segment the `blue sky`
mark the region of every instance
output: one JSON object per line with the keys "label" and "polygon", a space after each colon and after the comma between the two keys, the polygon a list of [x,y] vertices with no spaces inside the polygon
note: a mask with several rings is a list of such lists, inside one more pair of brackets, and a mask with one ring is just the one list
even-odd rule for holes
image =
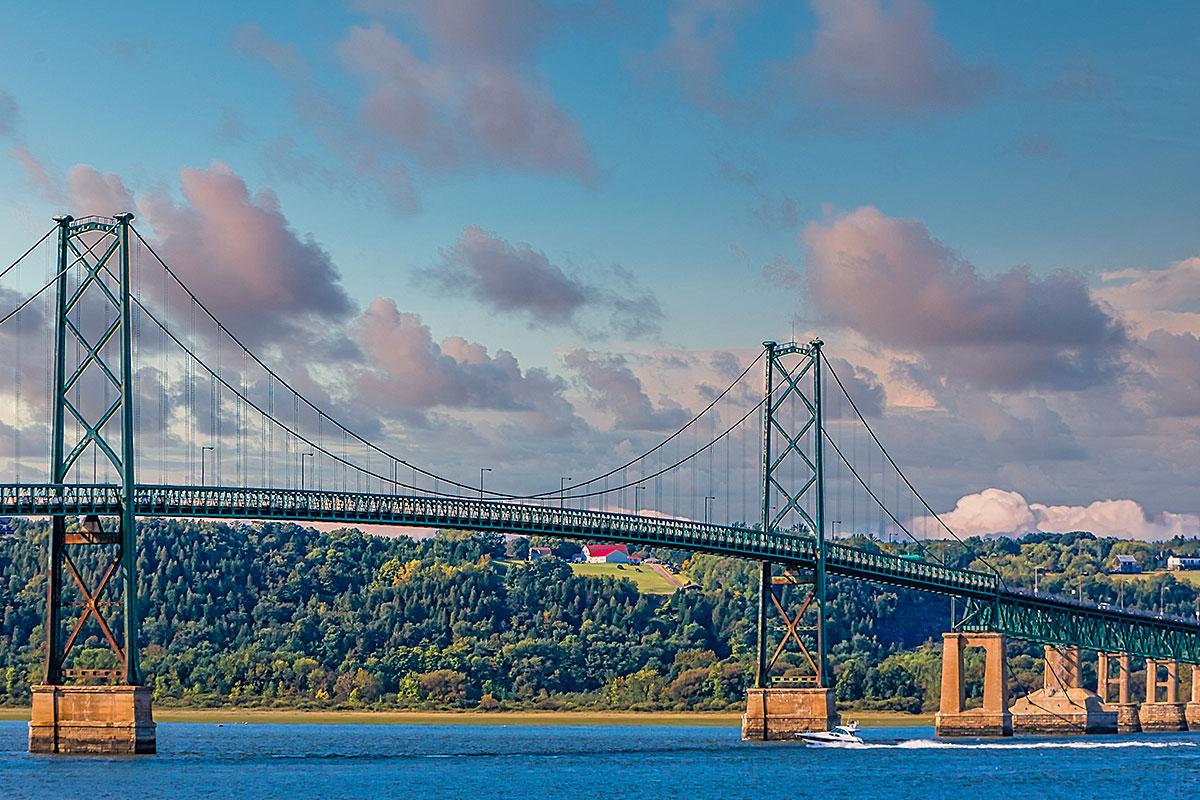
{"label": "blue sky", "polygon": [[[457,335],[561,376],[584,419],[610,433],[614,411],[563,359],[580,348],[628,357],[654,404],[651,353],[751,350],[764,338],[818,330],[884,386],[895,436],[921,438],[941,413],[967,418],[984,405],[1023,404],[1012,430],[1030,429],[1036,399],[1087,455],[1065,461],[993,453],[969,467],[964,485],[928,473],[945,505],[987,488],[1018,492],[1031,503],[1086,507],[1095,500],[1134,499],[1147,514],[1197,512],[1192,480],[1166,464],[1131,482],[1094,465],[1116,448],[1136,464],[1154,462],[1159,440],[1195,435],[1197,413],[1165,395],[1196,389],[1151,335],[1161,325],[1177,354],[1195,341],[1190,277],[1169,325],[1144,292],[1105,285],[1102,274],[1139,269],[1142,284],[1173,280],[1178,265],[1200,254],[1200,149],[1196,133],[1200,117],[1200,11],[1194,3],[856,2],[558,3],[446,3],[445,8],[372,0],[348,4],[140,3],[70,15],[33,3],[10,8],[0,55],[0,96],[11,99],[0,167],[0,238],[14,254],[60,208],[86,199],[67,177],[76,164],[116,177],[139,204],[151,194],[187,206],[180,170],[222,164],[253,193],[272,191],[290,232],[320,242],[358,308],[380,295],[421,318],[436,342]],[[1004,330],[940,323],[944,336],[882,324],[838,308],[845,285],[814,285],[815,259],[840,259],[857,209],[917,224],[941,250],[915,244],[919,231],[876,220],[869,236],[897,236],[940,267],[924,274],[883,270],[895,285],[870,284],[901,307],[929,280],[956,284],[966,263],[976,289],[950,295],[992,310],[998,276],[1025,276],[1016,293],[1054,293],[1040,281],[1062,269],[1129,336],[1085,341],[1064,334],[1057,356],[1082,348],[1104,364],[1070,385],[1030,371],[995,384],[938,365]],[[539,317],[546,307],[502,308],[481,277],[475,293],[436,279],[469,227],[515,248],[519,258],[542,253],[553,269],[608,297],[653,297],[662,311],[650,333],[606,328],[607,301],[587,301],[570,324]],[[471,132],[482,114],[462,97],[501,80],[532,108],[542,139],[501,113],[499,134]],[[440,121],[431,133],[411,137],[397,105],[377,98],[402,86]],[[1140,414],[1138,434],[1112,442],[1100,409],[1124,408]],[[379,170],[399,164],[411,175],[409,207],[391,202]],[[355,51],[354,29],[376,32],[381,49]],[[455,156],[439,163],[438,138],[452,138]],[[809,226],[832,232],[822,252]],[[452,403],[423,410],[453,416]],[[31,162],[50,177],[38,183]]]}

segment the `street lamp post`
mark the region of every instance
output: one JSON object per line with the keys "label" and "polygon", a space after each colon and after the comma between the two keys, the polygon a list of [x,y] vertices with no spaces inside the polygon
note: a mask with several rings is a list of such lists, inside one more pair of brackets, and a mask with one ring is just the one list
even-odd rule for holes
{"label": "street lamp post", "polygon": [[1160,610],[1159,615],[1160,617],[1164,616],[1165,612],[1165,596],[1166,584],[1164,583],[1160,590]]}
{"label": "street lamp post", "polygon": [[704,496],[704,522],[706,525],[709,521],[709,515],[710,501],[715,501],[717,498],[714,496]]}
{"label": "street lamp post", "polygon": [[482,500],[484,497],[484,477],[485,473],[493,471],[492,468],[480,467],[480,479],[479,498]]}
{"label": "street lamp post", "polygon": [[306,452],[301,454],[301,461],[300,465],[301,469],[301,480],[300,487],[302,491],[305,489],[305,475],[304,458],[308,457],[310,458],[314,458],[314,465],[315,463],[315,452]]}
{"label": "street lamp post", "polygon": [[565,483],[573,480],[573,478],[568,476],[562,476],[560,479],[560,508],[564,508]]}
{"label": "street lamp post", "polygon": [[1034,573],[1034,595],[1038,594],[1039,588],[1039,578],[1040,568],[1035,566],[1033,569]]}
{"label": "street lamp post", "polygon": [[201,481],[200,479],[201,486],[205,486],[205,461],[206,451],[214,451],[214,447],[205,445],[201,449]]}
{"label": "street lamp post", "polygon": [[1083,589],[1083,580],[1087,573],[1081,572],[1078,578],[1078,589],[1077,591],[1079,602],[1082,603],[1084,602]]}
{"label": "street lamp post", "polygon": [[646,486],[642,485],[643,486],[635,486],[634,489],[635,498],[634,509],[634,514],[636,515],[640,512],[640,508],[638,492],[646,490]]}

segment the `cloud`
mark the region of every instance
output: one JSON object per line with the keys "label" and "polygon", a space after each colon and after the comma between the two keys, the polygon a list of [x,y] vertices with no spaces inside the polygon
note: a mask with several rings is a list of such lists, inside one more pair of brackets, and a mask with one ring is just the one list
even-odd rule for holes
{"label": "cloud", "polygon": [[423,58],[380,24],[353,27],[338,49],[346,66],[363,78],[368,88],[360,110],[364,121],[386,143],[397,144],[417,157],[425,168],[454,168],[471,161],[543,172],[569,174],[590,183],[596,171],[577,123],[557,105],[532,66],[532,54],[548,11],[539,3],[504,4],[471,3],[471,14],[460,4],[436,4],[416,13],[430,39],[429,57]]}
{"label": "cloud", "polygon": [[650,56],[648,66],[664,67],[677,74],[689,99],[697,105],[723,113],[731,113],[740,103],[721,87],[723,60],[736,43],[736,26],[746,9],[753,5],[752,0],[675,0],[667,14],[669,34]]}
{"label": "cloud", "polygon": [[20,116],[19,106],[10,94],[0,91],[0,138],[15,136],[19,130]]}
{"label": "cloud", "polygon": [[66,201],[67,195],[63,188],[61,177],[39,159],[26,147],[21,144],[10,149],[10,154],[24,170],[27,182],[38,194],[51,203],[61,203]]}
{"label": "cloud", "polygon": [[1134,328],[1143,332],[1157,329],[1176,334],[1190,333],[1200,336],[1200,256],[1181,260],[1161,269],[1127,269],[1101,273],[1101,286],[1096,291],[1097,296],[1118,309]]}
{"label": "cloud", "polygon": [[416,314],[401,312],[391,298],[375,298],[355,324],[354,337],[367,357],[369,366],[358,373],[353,382],[354,390],[359,397],[386,413],[397,414],[440,407],[537,412],[565,419],[573,417],[573,408],[562,397],[566,383],[540,369],[523,370],[512,353],[501,349],[491,356],[485,346],[457,337],[450,337],[439,343],[434,341],[430,330]]}
{"label": "cloud", "polygon": [[1150,514],[1132,499],[1098,500],[1086,506],[1049,505],[1030,503],[1020,493],[989,487],[981,492],[961,497],[952,511],[941,514],[942,519],[960,535],[1018,535],[1033,531],[1054,532],[1088,531],[1100,536],[1152,540],[1183,536],[1194,537],[1200,535],[1200,515],[1170,513]]}
{"label": "cloud", "polygon": [[967,63],[934,28],[934,15],[929,6],[919,0],[895,0],[886,6],[882,0],[809,0],[818,21],[810,49],[787,64],[784,70],[811,92],[837,106],[856,112],[909,113],[957,110],[979,102],[996,88],[997,74],[989,65]]}
{"label": "cloud", "polygon": [[[187,168],[180,171],[180,186],[184,202],[180,205],[164,194],[146,196],[138,208],[160,238],[159,252],[228,327],[251,344],[284,342],[301,331],[346,321],[356,308],[340,283],[340,275],[327,252],[314,238],[298,235],[280,210],[277,196],[267,188],[252,195],[243,179],[224,165],[216,162],[210,169]],[[98,183],[93,175],[86,183]]]}
{"label": "cloud", "polygon": [[564,363],[579,375],[586,390],[599,410],[614,417],[614,429],[655,431],[673,429],[685,423],[689,416],[688,412],[668,397],[660,397],[657,408],[643,388],[642,383],[630,368],[626,357],[616,354],[601,354],[577,348],[565,356]]}
{"label": "cloud", "polygon": [[77,216],[94,215],[109,216],[131,210],[135,207],[134,196],[118,175],[110,173],[102,173],[87,165],[76,165],[68,173],[67,178],[73,213]]}
{"label": "cloud", "polygon": [[1141,344],[1149,357],[1139,362],[1147,371],[1140,385],[1148,391],[1152,409],[1157,414],[1169,417],[1200,417],[1200,338],[1190,333],[1174,334],[1161,330],[1151,332]]}
{"label": "cloud", "polygon": [[808,249],[808,278],[813,300],[826,321],[853,329],[878,345],[920,353],[938,375],[987,388],[1013,390],[1031,387],[1062,389],[1081,388],[1108,381],[1120,368],[1119,357],[1126,343],[1125,328],[1092,297],[1080,276],[1065,271],[1039,277],[1020,267],[988,278],[936,239],[916,220],[890,218],[868,205],[824,223],[809,223],[802,236]]}
{"label": "cloud", "polygon": [[[511,244],[497,235],[469,225],[456,245],[443,251],[440,266],[419,272],[419,278],[447,293],[464,292],[494,312],[522,314],[536,325],[577,324],[580,313],[590,310],[607,311],[609,316],[609,327],[630,336],[656,332],[663,313],[654,295],[637,291],[623,292],[599,286],[569,275],[540,252],[525,243]],[[632,285],[632,276],[618,271],[618,276]]]}

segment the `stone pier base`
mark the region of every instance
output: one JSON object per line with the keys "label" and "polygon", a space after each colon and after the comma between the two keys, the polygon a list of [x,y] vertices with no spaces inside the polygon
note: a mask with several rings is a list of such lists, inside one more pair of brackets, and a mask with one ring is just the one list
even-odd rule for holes
{"label": "stone pier base", "polygon": [[1200,702],[1189,702],[1186,706],[1185,713],[1186,721],[1188,726],[1188,730],[1193,731],[1200,731]]}
{"label": "stone pier base", "polygon": [[1103,705],[1105,711],[1116,713],[1116,733],[1135,733],[1142,732],[1139,715],[1139,705],[1135,703],[1107,703]]}
{"label": "stone pier base", "polygon": [[796,739],[800,732],[823,731],[840,722],[836,709],[833,690],[816,688],[752,688],[747,690],[747,710],[742,719],[742,739],[748,740],[770,741]]}
{"label": "stone pier base", "polygon": [[[935,718],[935,731],[938,736],[999,737],[1013,734],[1012,717],[1009,711],[1005,665],[1006,641],[1003,634],[992,632],[965,633],[951,632],[943,634],[943,656],[940,709]],[[963,653],[968,646],[982,648],[985,652],[985,667],[982,708],[965,708],[965,687],[963,671]]]}
{"label": "stone pier base", "polygon": [[1142,731],[1147,732],[1180,732],[1188,729],[1186,714],[1186,704],[1178,702],[1148,702],[1141,705],[1139,715]]}
{"label": "stone pier base", "polygon": [[1080,687],[1072,687],[1067,689],[1045,688],[1033,692],[1015,702],[1012,707],[1013,731],[1018,734],[1097,734],[1118,732],[1120,710],[1107,710],[1095,693]]}
{"label": "stone pier base", "polygon": [[156,752],[156,726],[152,719],[151,689],[140,686],[57,686],[41,685],[32,687],[33,700],[29,732],[29,751],[34,753],[85,754],[151,754]]}

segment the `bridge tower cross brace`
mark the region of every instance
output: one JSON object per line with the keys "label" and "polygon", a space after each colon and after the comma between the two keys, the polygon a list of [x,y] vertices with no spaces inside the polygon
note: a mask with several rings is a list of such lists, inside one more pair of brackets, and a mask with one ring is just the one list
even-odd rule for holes
{"label": "bridge tower cross brace", "polygon": [[[826,574],[824,442],[822,399],[822,341],[816,338],[807,344],[764,342],[765,362],[762,443],[761,529],[774,531],[794,511],[802,531],[815,537],[815,567],[808,581],[789,571],[777,576],[774,563],[761,562],[757,627],[756,688],[765,689],[771,685],[771,669],[792,640],[804,656],[812,672],[812,684],[816,688],[828,688],[826,617]],[[790,615],[781,597],[787,585],[807,583],[811,588],[794,617]],[[772,606],[783,618],[786,632],[773,653],[769,655],[768,621]],[[795,420],[779,411],[794,400],[798,400],[800,412]],[[783,469],[798,466],[795,487],[784,476]],[[810,608],[816,624],[802,628],[799,624]],[[811,634],[810,648],[800,636],[801,632]]]}
{"label": "bridge tower cross brace", "polygon": [[[130,290],[130,225],[134,214],[122,213],[111,218],[89,217],[77,221],[69,215],[54,217],[58,227],[58,273],[55,296],[50,483],[59,487],[72,482],[71,472],[83,473],[85,454],[103,464],[108,484],[116,486],[120,502],[119,531],[104,531],[100,518],[88,516],[81,532],[66,532],[66,511],[52,515],[47,567],[46,650],[44,681],[47,686],[60,686],[69,678],[115,678],[124,685],[135,686],[141,682],[138,660],[139,623],[136,578],[136,523],[134,513],[135,478],[131,295]],[[117,670],[65,670],[65,661],[90,619],[94,619],[115,657]],[[91,586],[69,553],[67,545],[116,546],[99,579]],[[80,592],[82,610],[69,635],[65,630],[67,605],[63,602],[64,568]],[[102,599],[114,577],[118,577],[122,597],[119,605]],[[123,623],[119,639],[105,610],[116,605],[121,607]],[[80,433],[70,442],[68,427]]]}

